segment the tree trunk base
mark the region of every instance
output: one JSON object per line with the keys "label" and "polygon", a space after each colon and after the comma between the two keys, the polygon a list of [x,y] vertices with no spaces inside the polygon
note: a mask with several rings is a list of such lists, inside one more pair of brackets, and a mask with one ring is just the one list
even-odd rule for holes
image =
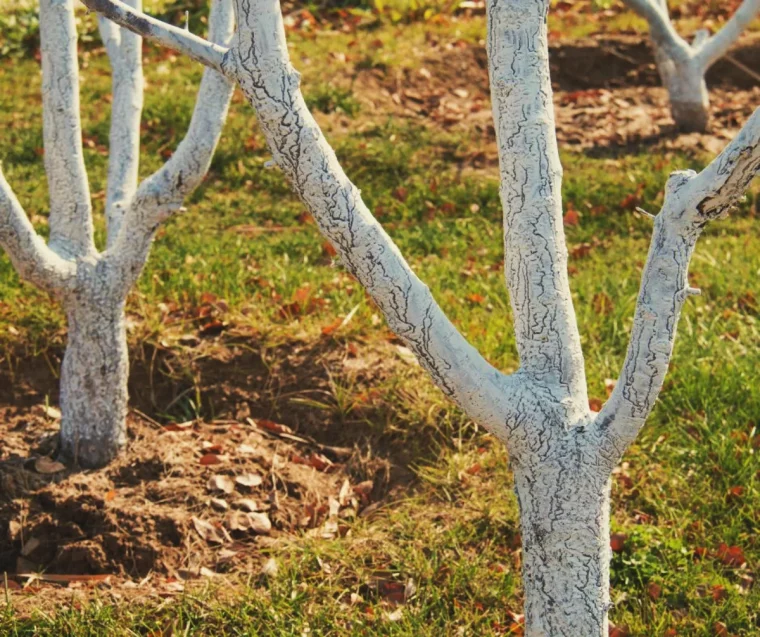
{"label": "tree trunk base", "polygon": [[100,298],[92,303],[81,299],[67,308],[69,323],[69,339],[61,370],[61,410],[62,414],[59,453],[63,461],[87,468],[98,468],[106,465],[119,454],[126,442],[128,359],[123,301],[114,302]]}

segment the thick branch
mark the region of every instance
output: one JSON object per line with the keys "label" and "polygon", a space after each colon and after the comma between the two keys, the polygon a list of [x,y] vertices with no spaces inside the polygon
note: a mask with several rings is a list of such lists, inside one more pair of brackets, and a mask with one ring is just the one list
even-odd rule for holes
{"label": "thick branch", "polygon": [[102,15],[123,27],[142,36],[153,40],[164,46],[182,53],[199,62],[221,72],[224,57],[227,52],[227,48],[201,38],[192,34],[186,30],[178,28],[146,15],[119,0],[82,0],[83,4],[90,9]]}
{"label": "thick branch", "polygon": [[714,35],[704,42],[697,53],[703,68],[707,69],[719,59],[725,55],[733,43],[738,39],[742,32],[752,21],[760,11],[760,0],[745,0],[725,25]]}
{"label": "thick branch", "polygon": [[686,57],[690,52],[690,46],[678,34],[669,18],[667,4],[661,0],[623,0],[623,2],[647,21],[652,39],[656,45],[669,51],[672,57]]}
{"label": "thick branch", "polygon": [[80,113],[77,50],[77,37],[74,19],[73,0],[40,0],[40,25],[43,81],[42,89],[45,162],[50,194],[50,244],[53,249],[67,255],[82,255],[94,250],[90,195],[83,155]]}
{"label": "thick branch", "polygon": [[[234,88],[233,82],[214,70],[208,68],[204,73],[188,132],[174,154],[161,168],[142,183],[132,201],[121,233],[113,251],[114,257],[123,261],[125,281],[132,282],[144,264],[155,231],[159,224],[180,208],[185,198],[201,183],[207,172],[220,137]],[[220,44],[229,44],[234,28],[234,12],[231,0],[213,0],[209,22],[209,38]]]}
{"label": "thick branch", "polygon": [[[124,213],[137,188],[140,145],[140,125],[143,100],[142,41],[141,37],[125,29],[121,29],[106,18],[99,16],[99,29],[108,53],[112,69],[112,103],[108,181],[106,203],[106,213],[108,240],[106,245],[111,246],[117,237]],[[129,4],[137,10],[141,9],[141,0],[129,0]]]}
{"label": "thick branch", "polygon": [[56,294],[63,292],[74,281],[75,271],[74,264],[61,258],[50,249],[36,232],[0,169],[0,246],[6,250],[14,266],[21,277],[47,291]]}
{"label": "thick branch", "polygon": [[516,339],[523,369],[538,378],[552,381],[570,393],[577,407],[585,411],[588,405],[582,352],[568,281],[566,248],[563,225],[561,186],[562,172],[557,146],[549,69],[546,16],[549,6],[548,0],[490,0],[488,7],[488,49],[493,111],[499,152],[501,177],[501,197],[504,213],[505,274],[513,309]]}
{"label": "thick branch", "polygon": [[596,426],[602,440],[603,454],[613,465],[636,437],[652,409],[660,391],[671,357],[678,319],[685,299],[698,291],[689,287],[687,279],[688,265],[699,235],[707,222],[722,217],[745,191],[751,181],[760,171],[760,108],[750,118],[740,133],[716,159],[698,175],[691,171],[674,173],[668,181],[663,207],[656,219],[653,237],[641,284],[628,351],[620,377],[613,392],[596,419]]}

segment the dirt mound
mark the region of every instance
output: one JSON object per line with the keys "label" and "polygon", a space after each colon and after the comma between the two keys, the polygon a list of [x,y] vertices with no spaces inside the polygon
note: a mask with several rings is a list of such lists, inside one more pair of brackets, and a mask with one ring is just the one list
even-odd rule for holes
{"label": "dirt mound", "polygon": [[[229,336],[225,342],[201,343],[182,354],[164,349],[152,351],[147,365],[137,355],[130,381],[136,410],[130,414],[128,451],[105,470],[83,472],[47,460],[55,455],[57,412],[40,404],[40,397],[54,393],[55,382],[32,360],[18,366],[13,384],[0,377],[5,394],[14,394],[16,403],[0,403],[0,569],[24,582],[26,574],[44,572],[42,580],[68,581],[65,576],[110,575],[119,578],[143,578],[153,573],[178,577],[185,573],[248,571],[263,549],[287,534],[308,533],[331,538],[346,531],[345,521],[377,507],[391,487],[411,479],[399,449],[363,428],[347,426],[355,418],[379,417],[371,398],[373,384],[390,371],[391,344],[362,348],[362,353],[326,338],[312,343],[292,342],[264,352],[251,339]],[[366,388],[367,405],[355,406],[354,414],[337,417],[326,396],[336,379]],[[183,421],[168,417],[191,387],[201,413],[217,415]]]}

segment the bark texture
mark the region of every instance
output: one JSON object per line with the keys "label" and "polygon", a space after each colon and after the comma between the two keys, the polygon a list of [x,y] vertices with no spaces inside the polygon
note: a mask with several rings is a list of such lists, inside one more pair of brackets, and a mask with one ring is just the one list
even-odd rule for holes
{"label": "bark texture", "polygon": [[680,130],[702,132],[707,130],[709,123],[709,96],[705,80],[705,74],[712,64],[725,55],[744,29],[760,11],[760,0],[745,0],[721,30],[712,36],[706,31],[698,31],[691,45],[677,33],[670,19],[666,0],[624,0],[625,3],[648,21],[657,67],[662,81],[669,95],[673,119]]}
{"label": "bark texture", "polygon": [[85,4],[124,25],[222,71],[238,83],[254,109],[276,163],[282,169],[347,268],[365,286],[387,318],[389,325],[415,353],[439,387],[474,419],[503,439],[509,450],[521,514],[526,608],[526,636],[606,637],[608,633],[609,585],[609,488],[611,472],[644,423],[659,394],[670,360],[681,306],[695,291],[687,285],[688,263],[704,224],[724,214],[760,170],[760,109],[754,113],[738,137],[702,173],[676,172],[668,181],[664,206],[657,218],[637,305],[628,353],[617,386],[599,414],[589,411],[580,341],[568,285],[561,205],[561,168],[557,152],[548,64],[547,15],[550,0],[488,0],[487,44],[494,116],[500,158],[501,198],[504,210],[505,276],[512,303],[521,369],[508,376],[490,366],[455,329],[362,201],[359,189],[348,179],[305,104],[299,88],[300,78],[290,63],[278,0],[236,0],[237,28],[229,49],[222,50],[137,13],[117,0],[84,0]]}
{"label": "bark texture", "polygon": [[[140,120],[143,100],[142,37],[101,18],[99,27],[113,70],[113,102],[106,209],[107,249],[99,253],[93,242],[90,196],[81,143],[76,36],[73,0],[42,0],[40,7],[42,50],[45,161],[50,189],[50,241],[48,245],[36,234],[5,178],[0,173],[0,244],[9,254],[21,277],[60,297],[68,319],[68,342],[61,370],[61,421],[60,454],[65,460],[86,467],[101,467],[113,459],[126,442],[128,358],[124,310],[126,297],[145,264],[157,227],[177,210],[207,172],[225,120],[234,85],[215,70],[205,71],[188,133],[168,162],[138,186]],[[230,0],[215,0],[211,9],[209,37],[220,44],[228,44],[234,28],[234,12]],[[130,9],[139,10],[141,0],[130,0]]]}

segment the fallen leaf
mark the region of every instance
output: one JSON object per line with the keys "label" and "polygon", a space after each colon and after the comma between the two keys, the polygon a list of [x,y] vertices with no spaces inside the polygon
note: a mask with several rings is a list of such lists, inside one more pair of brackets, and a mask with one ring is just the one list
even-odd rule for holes
{"label": "fallen leaf", "polygon": [[218,454],[210,453],[202,456],[199,461],[201,465],[207,466],[209,465],[220,464],[222,460]]}
{"label": "fallen leaf", "polygon": [[575,209],[570,208],[566,213],[563,218],[563,222],[565,226],[575,226],[579,225],[580,221],[579,213]]}
{"label": "fallen leaf", "polygon": [[224,511],[228,510],[229,506],[227,502],[223,499],[219,498],[210,498],[210,505],[215,509],[220,511]]}
{"label": "fallen leaf", "polygon": [[257,420],[248,419],[249,423],[250,422],[259,428],[270,432],[279,434],[282,433],[292,433],[292,429],[282,424],[276,423],[272,421],[264,419],[255,419]]}
{"label": "fallen leaf", "polygon": [[263,480],[262,476],[258,474],[250,473],[246,473],[235,477],[235,483],[243,487],[249,488],[253,488],[258,486],[262,484]]}
{"label": "fallen leaf", "polygon": [[626,626],[616,626],[610,625],[608,633],[609,637],[628,637],[630,633]]}
{"label": "fallen leaf", "polygon": [[717,602],[724,600],[728,597],[728,592],[724,586],[720,585],[714,585],[711,590],[711,595],[714,601]]}
{"label": "fallen leaf", "polygon": [[653,582],[650,582],[647,587],[647,592],[649,596],[652,600],[658,600],[661,596],[662,592],[662,588],[657,584]]}
{"label": "fallen leaf", "polygon": [[615,533],[610,536],[610,545],[612,551],[618,553],[623,551],[627,539],[627,535],[620,533]]}
{"label": "fallen leaf", "polygon": [[192,516],[192,522],[195,529],[201,538],[208,542],[220,544],[224,543],[226,540],[223,530],[219,529],[209,522]]}
{"label": "fallen leaf", "polygon": [[737,546],[729,546],[724,543],[721,543],[716,552],[716,557],[727,566],[731,566],[738,567],[745,563],[746,561],[745,557],[741,548]]}
{"label": "fallen leaf", "polygon": [[713,635],[716,637],[729,637],[729,633],[727,628],[725,624],[721,622],[715,622],[713,625]]}
{"label": "fallen leaf", "polygon": [[235,488],[235,485],[233,481],[229,476],[216,474],[212,476],[207,483],[207,488],[211,491],[217,491],[229,494],[233,492]]}
{"label": "fallen leaf", "polygon": [[589,409],[593,412],[599,412],[603,405],[603,401],[598,398],[589,398]]}
{"label": "fallen leaf", "polygon": [[254,500],[250,499],[241,499],[235,502],[236,507],[249,512],[254,512],[258,510],[258,505]]}
{"label": "fallen leaf", "polygon": [[66,469],[65,465],[57,461],[52,460],[49,456],[40,456],[35,461],[34,465],[37,472],[41,474],[51,474],[60,472]]}
{"label": "fallen leaf", "polygon": [[264,564],[261,569],[262,574],[269,577],[273,577],[277,575],[278,571],[278,564],[274,558],[269,558]]}

